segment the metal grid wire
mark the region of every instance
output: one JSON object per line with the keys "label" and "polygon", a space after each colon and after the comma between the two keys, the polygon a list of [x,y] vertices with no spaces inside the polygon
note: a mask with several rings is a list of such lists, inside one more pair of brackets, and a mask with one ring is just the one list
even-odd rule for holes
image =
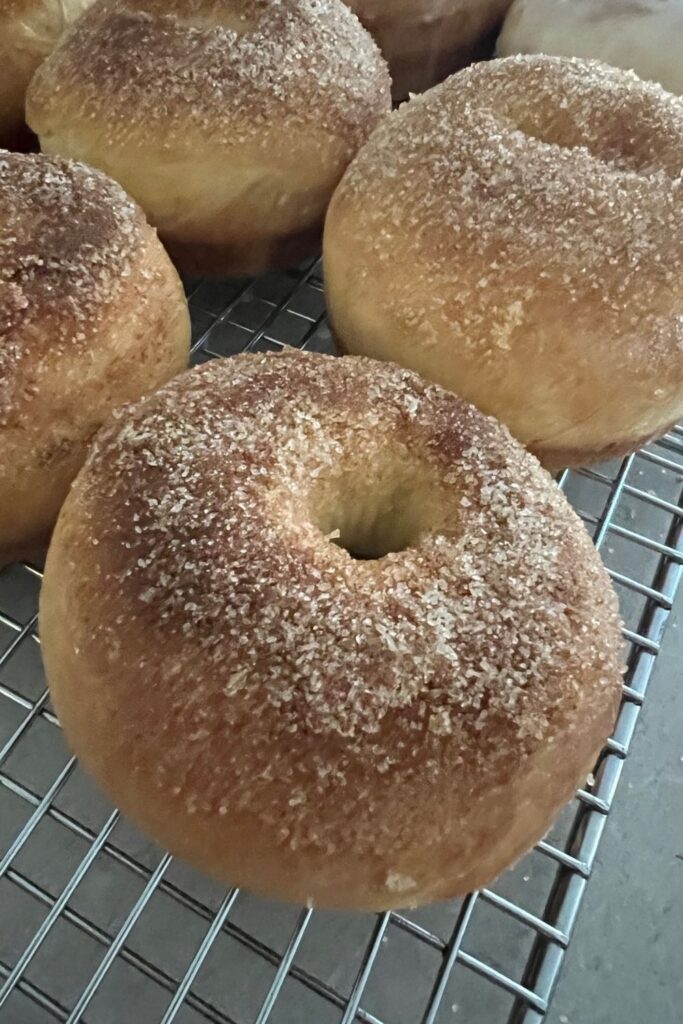
{"label": "metal grid wire", "polygon": [[[302,910],[269,903],[237,890],[224,891],[151,845],[96,792],[67,751],[47,694],[40,664],[36,614],[41,572],[35,565],[12,566],[0,574],[0,1021],[4,1024],[43,1024],[47,1022],[219,1024],[445,1024],[537,1024],[545,1015],[609,813],[678,584],[683,562],[683,428],[675,428],[667,437],[620,463],[562,475],[560,483],[579,511],[605,559],[621,599],[629,648],[629,669],[617,726],[590,780],[540,845],[490,888],[459,901],[418,910],[374,916]],[[276,349],[286,345],[332,353],[334,349],[326,323],[319,263],[293,273],[269,274],[255,281],[187,284],[193,319],[193,359],[198,362],[243,351]]]}

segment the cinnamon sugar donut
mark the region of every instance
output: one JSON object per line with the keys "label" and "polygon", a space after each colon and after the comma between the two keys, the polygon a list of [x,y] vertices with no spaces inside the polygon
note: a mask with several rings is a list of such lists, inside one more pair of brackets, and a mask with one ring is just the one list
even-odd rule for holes
{"label": "cinnamon sugar donut", "polygon": [[493,47],[491,35],[500,24],[512,0],[346,0],[377,41],[389,64],[395,99],[402,99],[415,92],[421,92],[442,80],[449,74],[490,53]]}
{"label": "cinnamon sugar donut", "polygon": [[599,59],[615,66],[633,70],[643,79],[656,81],[668,90],[678,95],[683,94],[683,63],[681,49],[683,38],[683,0],[555,0],[514,0],[497,43],[498,53],[502,56],[518,53],[545,53]]}
{"label": "cinnamon sugar donut", "polygon": [[501,426],[455,396],[404,370],[366,360],[290,353],[217,361],[183,375],[149,398],[123,410],[101,431],[60,515],[47,560],[40,612],[43,653],[55,706],[73,749],[120,807],[165,846],[216,877],[278,897],[329,906],[377,909],[452,897],[488,882],[538,840],[587,773],[613,724],[620,691],[619,628],[614,593],[587,533],[551,479]]}
{"label": "cinnamon sugar donut", "polygon": [[33,74],[41,62],[53,49],[67,29],[93,0],[3,0],[0,4],[0,146],[12,147],[24,143],[24,106],[26,90]]}
{"label": "cinnamon sugar donut", "polygon": [[185,367],[189,349],[189,315],[179,279],[156,236],[138,208],[112,180],[84,166],[42,156],[0,153],[0,565],[45,543],[71,481],[83,462],[88,441],[114,406],[141,396]]}
{"label": "cinnamon sugar donut", "polygon": [[341,0],[107,0],[103,0],[82,18],[78,27],[37,72],[27,98],[27,117],[44,150],[81,159],[108,172],[139,201],[178,264],[187,272],[216,275],[256,274],[270,267],[292,265],[318,248],[326,205],[346,166],[390,105],[390,81],[386,65],[371,37]]}
{"label": "cinnamon sugar donut", "polygon": [[324,248],[327,297],[336,334],[348,352],[395,360],[456,391],[502,421],[552,469],[624,454],[664,431],[683,414],[683,102],[631,73],[580,60],[539,56],[511,58],[473,66],[399,109],[380,127],[347,172],[328,211]]}

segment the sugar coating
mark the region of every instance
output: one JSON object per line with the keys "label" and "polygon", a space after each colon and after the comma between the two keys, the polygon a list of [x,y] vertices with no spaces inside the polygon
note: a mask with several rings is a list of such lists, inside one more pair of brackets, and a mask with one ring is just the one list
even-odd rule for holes
{"label": "sugar coating", "polygon": [[141,132],[163,133],[155,141],[165,147],[177,146],[189,131],[228,146],[247,140],[267,144],[266,128],[272,124],[299,126],[345,139],[353,151],[366,139],[376,118],[388,109],[390,83],[387,68],[371,37],[341,0],[200,0],[166,3],[159,0],[111,0],[100,4],[84,16],[68,40],[53,53],[34,79],[29,103],[39,111],[41,121],[75,97],[80,119],[98,122],[105,115],[107,138],[118,145],[139,138]]}
{"label": "sugar coating", "polygon": [[[365,836],[373,827],[373,802],[394,770],[404,782],[491,772],[547,743],[581,708],[587,719],[615,695],[619,677],[619,626],[614,593],[586,532],[554,482],[499,424],[412,373],[368,360],[291,354],[241,356],[211,363],[183,375],[146,400],[120,411],[99,434],[67,507],[65,529],[76,530],[72,558],[92,590],[80,654],[108,678],[102,694],[122,743],[129,732],[131,769],[152,772],[157,786],[182,799],[187,813],[227,814],[238,806],[277,828],[283,843],[334,847],[346,804],[359,800],[358,778],[368,780],[363,814],[347,827]],[[413,465],[431,474],[435,489],[427,498],[446,510],[444,521],[408,549],[362,563],[331,542],[316,523],[316,496],[324,484],[343,510],[348,473],[364,474],[371,509],[374,480]],[[315,811],[316,800],[340,800],[337,825]],[[147,729],[125,719],[132,702],[156,725]],[[161,741],[168,728],[175,741]]]}
{"label": "sugar coating", "polygon": [[[683,197],[683,102],[633,74],[594,62],[541,56],[521,56],[475,65],[405,105],[384,121],[349,168],[334,199],[331,234],[354,255],[353,280],[362,284],[387,267],[395,268],[378,289],[377,302],[397,324],[415,330],[415,344],[429,347],[445,336],[484,363],[505,365],[506,352],[535,345],[542,369],[552,375],[553,358],[544,352],[566,328],[578,339],[600,333],[594,350],[614,368],[671,372],[683,355],[683,224],[680,214]],[[578,353],[577,367],[590,364],[592,354]]]}
{"label": "sugar coating", "polygon": [[98,172],[81,164],[39,155],[24,155],[0,151],[0,425],[10,423],[19,405],[30,394],[32,370],[43,358],[86,348],[95,327],[111,304],[115,303],[148,229],[139,209],[117,184]]}

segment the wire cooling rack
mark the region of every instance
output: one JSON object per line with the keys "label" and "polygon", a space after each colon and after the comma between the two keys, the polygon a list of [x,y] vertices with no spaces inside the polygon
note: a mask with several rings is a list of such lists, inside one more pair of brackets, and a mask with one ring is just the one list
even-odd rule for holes
{"label": "wire cooling rack", "polygon": [[[610,570],[621,600],[629,646],[629,668],[618,724],[592,775],[543,843],[488,889],[458,901],[415,911],[374,916],[313,911],[268,903],[245,892],[221,889],[151,845],[97,793],[66,748],[45,687],[39,656],[36,613],[41,574],[38,565],[15,565],[0,573],[0,1021],[4,1024],[45,1024],[53,1020],[94,1024],[353,1024],[537,1024],[545,1015],[609,813],[678,584],[683,562],[683,429],[675,428],[667,437],[622,462],[563,475],[559,481],[585,521]],[[244,351],[277,349],[286,345],[332,353],[318,262],[294,273],[270,274],[254,281],[187,284],[193,319],[193,355],[196,362]]]}

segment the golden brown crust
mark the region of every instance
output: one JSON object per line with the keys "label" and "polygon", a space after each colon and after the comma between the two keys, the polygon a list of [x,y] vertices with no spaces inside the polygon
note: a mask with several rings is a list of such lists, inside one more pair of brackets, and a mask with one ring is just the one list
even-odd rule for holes
{"label": "golden brown crust", "polygon": [[260,137],[271,123],[286,120],[289,127],[312,126],[346,140],[354,152],[369,134],[368,120],[385,111],[386,70],[374,44],[339,0],[291,0],[286,4],[265,0],[180,0],[159,4],[150,0],[104,0],[81,20],[79,27],[40,70],[31,88],[29,106],[43,118],[65,116],[64,103],[81,103],[85,117],[106,113],[108,138],[112,144],[163,129],[167,149],[182,144],[189,149],[188,132],[209,135],[212,145],[235,144],[239,136]]}
{"label": "golden brown crust", "polygon": [[492,33],[500,24],[512,0],[346,0],[377,41],[389,64],[395,99],[404,99],[411,93],[422,92],[472,61],[490,55],[493,45]]}
{"label": "golden brown crust", "polygon": [[[552,473],[556,473],[568,467],[596,464],[616,458],[621,458],[639,449],[657,437],[666,433],[679,422],[677,418],[662,426],[658,426],[657,430],[644,435],[620,438],[600,447],[582,447],[564,448],[543,446],[536,450],[530,446],[529,450],[541,462],[545,469]],[[333,334],[335,346],[339,352],[348,355],[352,354],[338,335]]]}
{"label": "golden brown crust", "polygon": [[679,212],[683,185],[683,104],[659,88],[604,65],[560,58],[526,57],[475,66],[401,108],[381,126],[348,171],[330,206],[325,233],[326,285],[334,327],[349,351],[397,361],[456,391],[506,422],[515,435],[543,457],[546,450],[602,451],[624,439],[654,436],[683,413],[683,228]]}
{"label": "golden brown crust", "polygon": [[81,165],[37,155],[27,156],[0,152],[0,386],[0,426],[12,426],[30,402],[35,388],[34,375],[47,356],[66,357],[76,348],[84,355],[96,336],[98,323],[118,304],[133,265],[150,230],[141,211],[112,180]]}
{"label": "golden brown crust", "polygon": [[[34,77],[27,100],[28,119],[46,151],[60,152],[102,168],[129,190],[176,252],[207,257],[200,270],[214,274],[264,270],[256,258],[289,237],[320,230],[326,205],[346,166],[390,105],[390,83],[386,65],[370,36],[340,0],[198,0],[160,4],[147,0],[108,0],[92,9]],[[232,259],[246,250],[247,266]]]}
{"label": "golden brown crust", "polygon": [[186,364],[189,340],[189,317],[180,281],[141,211],[116,184],[90,168],[43,156],[0,153],[0,554],[3,559],[41,543],[49,533],[67,489],[83,461],[88,441],[112,408],[164,382]]}
{"label": "golden brown crust", "polygon": [[[374,908],[437,899],[489,880],[547,830],[554,814],[587,772],[611,726],[619,693],[618,624],[614,592],[584,529],[546,473],[496,424],[453,396],[394,366],[292,353],[276,357],[246,356],[196,369],[119,416],[101,432],[61,514],[48,559],[41,609],[43,649],[53,697],[71,744],[116,801],[164,843],[213,874],[282,897],[332,905]],[[393,551],[380,559],[359,562],[328,539],[337,529],[353,546]],[[549,771],[560,747],[565,747],[561,766]]]}

